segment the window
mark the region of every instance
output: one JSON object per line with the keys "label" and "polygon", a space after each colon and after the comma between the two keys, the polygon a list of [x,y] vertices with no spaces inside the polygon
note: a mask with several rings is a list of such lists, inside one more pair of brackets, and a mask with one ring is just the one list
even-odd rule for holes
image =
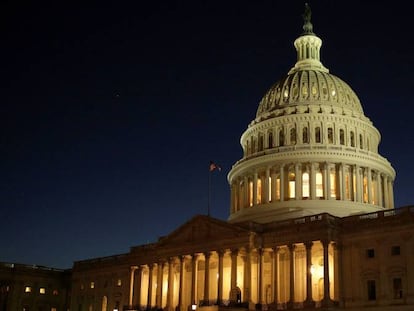
{"label": "window", "polygon": [[323,177],[321,172],[317,172],[316,175],[316,197],[322,198],[323,196]]}
{"label": "window", "polygon": [[253,183],[251,180],[249,183],[249,205],[250,207],[253,206]]}
{"label": "window", "polygon": [[368,280],[367,282],[367,286],[368,300],[376,300],[376,287],[375,280]]}
{"label": "window", "polygon": [[277,178],[276,181],[276,198],[274,199],[279,200],[280,200],[280,178]]}
{"label": "window", "polygon": [[52,293],[55,297],[56,296],[59,295],[59,291],[56,289],[54,289]]}
{"label": "window", "polygon": [[400,246],[392,246],[391,251],[391,255],[394,256],[400,255]]}
{"label": "window", "polygon": [[333,142],[333,128],[329,127],[328,130],[328,143],[332,144]]}
{"label": "window", "polygon": [[309,143],[309,138],[308,127],[304,127],[302,131],[302,139],[303,143]]}
{"label": "window", "polygon": [[362,134],[359,135],[360,145],[360,149],[363,149],[363,139]]}
{"label": "window", "polygon": [[45,288],[44,287],[40,287],[39,290],[39,294],[40,294],[44,295],[46,292]]}
{"label": "window", "polygon": [[352,199],[351,198],[351,191],[350,178],[350,173],[349,169],[346,169],[345,172],[345,198],[348,200]]}
{"label": "window", "polygon": [[394,299],[402,299],[403,297],[402,285],[402,281],[401,278],[394,278],[393,281],[393,295]]}
{"label": "window", "polygon": [[352,130],[350,133],[350,139],[351,147],[355,147],[355,138],[354,133]]}
{"label": "window", "polygon": [[268,178],[268,201],[271,202],[272,200],[272,180],[270,176]]}
{"label": "window", "polygon": [[90,282],[90,288],[93,289],[95,288],[95,282]]}
{"label": "window", "polygon": [[330,197],[336,199],[336,173],[335,169],[332,169],[330,172]]}
{"label": "window", "polygon": [[117,281],[117,286],[121,286],[122,285],[122,281],[123,280],[119,279]]}
{"label": "window", "polygon": [[258,140],[258,149],[259,153],[261,151],[263,151],[263,145],[264,139],[262,134],[260,134]]}
{"label": "window", "polygon": [[30,286],[26,286],[25,289],[25,293],[31,293],[32,291],[32,287]]}
{"label": "window", "polygon": [[279,146],[284,146],[284,134],[283,129],[280,129],[279,132]]}
{"label": "window", "polygon": [[295,174],[293,173],[289,173],[288,191],[289,199],[291,199],[295,198]]}
{"label": "window", "polygon": [[302,176],[302,194],[303,198],[308,198],[310,196],[309,177],[309,173],[305,172]]}
{"label": "window", "polygon": [[274,133],[270,132],[268,134],[268,148],[273,148],[273,134]]}
{"label": "window", "polygon": [[290,144],[294,145],[295,143],[296,145],[296,130],[295,128],[291,128],[290,131]]}
{"label": "window", "polygon": [[375,250],[373,249],[367,249],[366,253],[368,258],[374,258],[375,256]]}
{"label": "window", "polygon": [[55,307],[51,307],[51,311],[57,311],[57,308]]}
{"label": "window", "polygon": [[345,137],[344,130],[342,129],[340,129],[340,143],[341,145],[345,145]]}
{"label": "window", "polygon": [[315,142],[317,143],[321,143],[321,138],[320,127],[316,127],[315,130]]}
{"label": "window", "polygon": [[257,181],[257,193],[256,198],[257,196],[257,200],[256,204],[261,204],[262,202],[262,182],[260,178]]}

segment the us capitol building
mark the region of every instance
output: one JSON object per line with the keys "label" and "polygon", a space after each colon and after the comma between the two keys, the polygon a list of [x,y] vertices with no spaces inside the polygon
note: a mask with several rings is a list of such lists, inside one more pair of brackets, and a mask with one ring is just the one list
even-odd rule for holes
{"label": "us capitol building", "polygon": [[[100,311],[160,309],[172,311],[235,309],[240,310],[290,310],[294,309],[341,310],[414,310],[414,207],[394,208],[393,187],[395,172],[390,163],[378,153],[380,134],[363,110],[360,100],[348,84],[330,72],[320,61],[321,40],[312,30],[310,8],[305,6],[303,32],[294,42],[297,54],[297,61],[284,77],[274,84],[261,99],[255,116],[240,138],[244,156],[233,165],[228,175],[231,194],[231,204],[228,222],[203,215],[197,215],[172,232],[155,243],[131,247],[129,253],[74,262],[65,307],[54,307],[50,304],[43,310]],[[36,295],[38,283],[21,282],[20,306],[30,294]],[[23,293],[24,286],[33,286],[33,293]],[[0,311],[22,309],[3,309],[0,302]]]}

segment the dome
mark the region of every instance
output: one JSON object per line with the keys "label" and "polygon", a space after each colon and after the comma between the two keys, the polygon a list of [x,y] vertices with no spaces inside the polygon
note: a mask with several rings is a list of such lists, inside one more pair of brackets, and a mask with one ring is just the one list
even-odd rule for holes
{"label": "dome", "polygon": [[313,33],[308,6],[308,11],[303,28],[304,32],[293,42],[297,52],[297,61],[284,77],[280,79],[268,90],[259,103],[256,115],[242,135],[240,141],[243,151],[243,157],[234,164],[228,175],[228,179],[231,189],[231,198],[229,222],[233,223],[248,222],[264,223],[286,219],[311,216],[326,213],[339,217],[374,212],[381,210],[394,208],[393,195],[393,184],[395,177],[395,171],[387,160],[377,152],[381,137],[380,133],[365,114],[357,96],[348,84],[330,72],[320,61],[320,49],[323,41]]}
{"label": "dome", "polygon": [[345,111],[351,111],[356,115],[363,115],[363,110],[360,101],[355,93],[348,84],[339,78],[329,73],[317,70],[298,70],[286,76],[278,81],[269,89],[260,102],[255,119],[259,121],[286,113],[286,108],[296,107],[300,110],[306,110],[310,104],[329,104],[330,106],[337,107],[342,114]]}

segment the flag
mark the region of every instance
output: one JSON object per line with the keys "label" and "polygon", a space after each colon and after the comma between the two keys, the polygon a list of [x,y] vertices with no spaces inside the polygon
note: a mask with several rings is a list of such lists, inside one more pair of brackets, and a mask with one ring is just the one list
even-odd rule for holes
{"label": "flag", "polygon": [[212,161],[210,161],[209,170],[210,172],[215,170],[218,169],[216,170],[221,171],[221,167],[214,162]]}

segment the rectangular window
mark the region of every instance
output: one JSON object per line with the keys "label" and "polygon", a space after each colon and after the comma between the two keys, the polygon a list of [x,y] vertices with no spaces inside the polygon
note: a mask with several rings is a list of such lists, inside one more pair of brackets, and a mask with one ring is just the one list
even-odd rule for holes
{"label": "rectangular window", "polygon": [[117,286],[121,286],[122,285],[122,281],[123,280],[119,279],[117,281]]}
{"label": "rectangular window", "polygon": [[272,202],[272,180],[270,176],[269,175],[268,182],[268,201],[271,202]]}
{"label": "rectangular window", "polygon": [[257,200],[256,204],[261,204],[262,202],[262,183],[260,177],[257,181],[257,188],[256,190],[257,192],[256,197],[257,195]]}
{"label": "rectangular window", "polygon": [[318,172],[317,174],[316,172],[316,197],[321,198],[323,197],[323,178],[322,173]]}
{"label": "rectangular window", "polygon": [[95,283],[94,282],[90,282],[90,288],[93,289],[95,288]]}
{"label": "rectangular window", "polygon": [[331,170],[330,175],[330,197],[332,198],[336,198],[336,174],[335,170]]}
{"label": "rectangular window", "polygon": [[367,282],[367,286],[368,300],[373,301],[371,300],[376,300],[376,287],[375,280],[368,280]]}
{"label": "rectangular window", "polygon": [[373,249],[367,249],[366,253],[368,258],[374,258],[375,256],[375,250]]}
{"label": "rectangular window", "polygon": [[251,180],[248,185],[249,185],[249,205],[250,207],[253,206],[253,183]]}
{"label": "rectangular window", "polygon": [[277,178],[276,181],[276,200],[280,200],[280,178]]}
{"label": "rectangular window", "polygon": [[394,278],[393,281],[393,287],[394,299],[402,299],[403,297],[402,285],[402,281],[401,278]]}
{"label": "rectangular window", "polygon": [[400,246],[393,246],[391,249],[391,254],[392,256],[396,256],[400,255]]}
{"label": "rectangular window", "polygon": [[26,286],[25,289],[25,293],[31,293],[32,291],[32,287],[30,286]]}
{"label": "rectangular window", "polygon": [[44,287],[40,287],[39,289],[39,293],[43,295],[47,292],[46,291]]}

